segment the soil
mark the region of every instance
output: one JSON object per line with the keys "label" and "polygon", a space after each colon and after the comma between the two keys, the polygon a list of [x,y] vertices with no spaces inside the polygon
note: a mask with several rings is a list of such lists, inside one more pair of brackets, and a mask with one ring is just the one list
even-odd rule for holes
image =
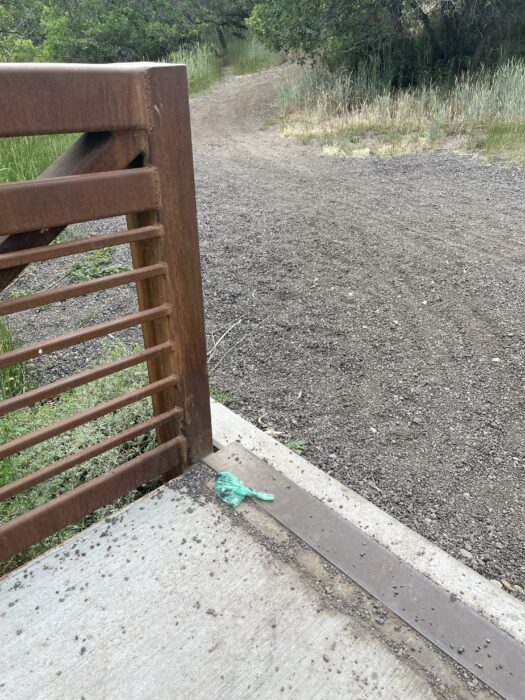
{"label": "soil", "polygon": [[[237,323],[215,349],[210,360],[211,381],[232,409],[287,440],[305,441],[305,457],[487,577],[525,586],[525,423],[523,383],[525,361],[523,351],[525,292],[523,235],[525,172],[503,165],[488,165],[479,158],[445,150],[393,157],[352,158],[322,155],[320,149],[283,139],[278,126],[267,127],[281,67],[255,75],[229,78],[208,94],[191,100],[207,330],[210,351],[224,332]],[[92,323],[133,308],[133,294],[126,291],[112,294],[110,306],[102,312],[97,295],[40,311],[38,333],[66,332],[93,310]],[[78,350],[43,366],[52,379],[86,362]],[[59,263],[47,263],[38,270],[38,281],[50,285],[65,274]],[[34,333],[34,318],[17,323],[18,335],[28,340]],[[114,221],[89,225],[90,232],[117,228]],[[82,347],[92,357],[100,352],[94,343]],[[27,276],[16,284],[27,288]]]}

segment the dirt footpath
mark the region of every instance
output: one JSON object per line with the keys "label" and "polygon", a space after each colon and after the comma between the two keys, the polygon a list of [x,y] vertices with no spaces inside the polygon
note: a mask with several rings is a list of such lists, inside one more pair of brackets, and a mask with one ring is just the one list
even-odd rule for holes
{"label": "dirt footpath", "polygon": [[262,74],[231,79],[210,94],[193,100],[192,106],[207,323],[210,348],[230,326],[241,320],[217,347],[210,362],[212,384],[228,392],[228,405],[249,419],[285,435],[283,439],[305,440],[307,458],[488,577],[525,586],[525,429],[523,388],[524,282],[523,268],[524,172],[444,151],[410,156],[358,159],[322,156],[318,150],[283,140],[277,128],[259,130],[272,111],[273,85],[282,68]]}

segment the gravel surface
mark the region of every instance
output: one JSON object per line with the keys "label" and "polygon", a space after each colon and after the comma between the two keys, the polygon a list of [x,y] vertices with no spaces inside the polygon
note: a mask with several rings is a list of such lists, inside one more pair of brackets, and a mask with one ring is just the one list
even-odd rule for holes
{"label": "gravel surface", "polygon": [[[210,351],[224,332],[237,323],[213,351],[210,361],[211,383],[222,390],[231,409],[288,440],[304,440],[307,458],[484,575],[525,589],[525,429],[523,384],[524,286],[523,263],[524,171],[503,166],[487,166],[481,160],[448,151],[397,157],[361,159],[323,156],[317,149],[284,140],[276,127],[260,129],[269,115],[278,68],[261,74],[229,79],[209,94],[192,100],[197,185],[207,326]],[[113,293],[109,305],[102,308],[97,297],[44,309],[37,317],[39,333],[66,332],[92,309],[92,323],[133,308],[132,290]],[[86,354],[70,353],[44,370],[55,378],[101,352],[96,344],[88,344]],[[45,263],[38,272],[38,281],[54,282],[64,276],[63,263]],[[34,319],[20,318],[16,326],[23,339],[35,333]],[[116,229],[116,222],[102,222],[89,230]],[[16,286],[28,288],[27,275]]]}

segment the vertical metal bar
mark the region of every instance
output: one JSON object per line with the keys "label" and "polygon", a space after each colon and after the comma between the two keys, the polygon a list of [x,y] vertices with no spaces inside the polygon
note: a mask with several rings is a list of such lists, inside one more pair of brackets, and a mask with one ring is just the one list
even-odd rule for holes
{"label": "vertical metal bar", "polygon": [[[156,307],[158,303],[162,305],[168,296],[166,279],[139,280],[136,284],[137,295],[139,308],[143,310]],[[141,324],[145,348],[150,348],[168,341],[175,341],[175,334],[172,315],[168,317]],[[157,265],[163,258],[163,251],[161,239],[132,242],[131,247],[133,265],[135,269],[140,269],[145,265],[149,267],[148,260]],[[149,380],[153,382],[173,374],[175,367],[174,348],[170,352],[158,357],[153,358],[147,361]],[[175,405],[181,405],[181,392],[177,387],[172,386],[152,397],[152,403],[154,415],[159,415],[169,410]],[[157,439],[159,443],[164,443],[178,436],[180,423],[174,419],[160,425],[157,429]],[[153,224],[158,220],[157,212],[147,212],[136,215],[132,214],[127,216],[128,227],[134,228],[136,224],[146,223]]]}
{"label": "vertical metal bar", "polygon": [[[169,326],[144,329],[145,345],[158,344],[169,338],[152,336],[168,332],[174,341],[174,368],[162,368],[158,359],[150,368],[150,381],[160,379],[159,373],[176,372],[180,382],[180,401],[184,411],[183,428],[189,446],[188,459],[190,463],[212,451],[212,444],[202,290],[194,180],[187,79],[185,66],[166,66],[147,67],[145,72],[147,97],[150,111],[151,129],[148,135],[147,164],[154,166],[159,173],[161,207],[158,216],[165,231],[162,258],[168,265],[168,280],[150,280],[139,283],[139,300],[142,305],[157,304],[159,294],[165,294],[164,301],[172,304],[173,313]],[[149,241],[133,244],[134,265],[156,264],[154,243]],[[141,226],[153,223],[146,215],[128,218],[128,225]],[[169,406],[162,406],[155,410],[168,410]],[[162,291],[159,284],[165,284]]]}

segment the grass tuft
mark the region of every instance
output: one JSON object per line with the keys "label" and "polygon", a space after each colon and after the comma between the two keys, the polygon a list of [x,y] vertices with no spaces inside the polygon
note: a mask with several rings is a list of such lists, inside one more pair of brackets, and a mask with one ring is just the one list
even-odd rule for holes
{"label": "grass tuft", "polygon": [[[27,390],[30,380],[30,375],[28,367],[26,363],[18,363],[0,369],[0,400],[4,400],[13,397]],[[16,346],[11,332],[6,322],[0,318],[0,354],[12,351]]]}
{"label": "grass tuft", "polygon": [[18,181],[34,179],[38,176],[56,160],[77,137],[70,134],[65,135],[31,136],[4,138],[0,139],[0,184]]}
{"label": "grass tuft", "polygon": [[167,56],[166,62],[175,63],[181,63],[187,65],[189,90],[192,95],[208,88],[221,78],[222,74],[222,68],[219,58],[214,50],[210,46],[203,44],[198,44],[188,48],[181,48]]}
{"label": "grass tuft", "polygon": [[129,266],[114,265],[113,260],[115,252],[115,247],[109,247],[107,248],[99,249],[83,254],[80,259],[72,263],[68,269],[68,276],[71,282],[82,282],[130,270]]}
{"label": "grass tuft", "polygon": [[251,33],[239,38],[233,37],[228,47],[227,56],[228,63],[232,68],[234,74],[239,75],[253,73],[283,63],[285,59],[283,52],[276,52],[261,44]]}
{"label": "grass tuft", "polygon": [[285,445],[292,451],[300,456],[305,453],[306,449],[306,444],[304,440],[300,439],[295,439],[290,441]]}
{"label": "grass tuft", "polygon": [[372,63],[351,74],[332,74],[321,68],[304,68],[298,76],[281,84],[277,104],[280,114],[285,120],[285,135],[294,137],[305,143],[318,142],[328,154],[366,155],[373,154],[387,155],[428,150],[451,139],[459,146],[481,150],[489,156],[504,158],[516,164],[525,165],[525,61],[511,61],[493,70],[486,70],[461,76],[451,83],[440,85],[430,83],[413,89],[394,92]]}

